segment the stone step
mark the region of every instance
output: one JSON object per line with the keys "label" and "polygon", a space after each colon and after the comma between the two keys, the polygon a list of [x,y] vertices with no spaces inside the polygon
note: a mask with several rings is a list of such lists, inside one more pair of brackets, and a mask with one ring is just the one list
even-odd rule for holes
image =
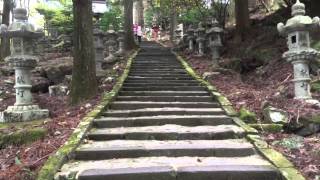
{"label": "stone step", "polygon": [[178,72],[181,71],[185,72],[185,71],[184,69],[180,67],[181,68],[151,68],[145,69],[147,68],[140,68],[142,69],[138,68],[135,68],[130,70],[130,72],[135,71],[147,72],[148,71],[155,72],[164,71],[168,72],[169,71],[173,72],[178,71]]}
{"label": "stone step", "polygon": [[170,125],[156,126],[134,127],[106,128],[93,129],[88,135],[88,138],[92,140],[119,140],[123,139],[132,140],[218,140],[225,139],[240,138],[244,137],[244,130],[234,125],[229,125],[207,126],[199,126],[189,127],[177,125],[169,124]]}
{"label": "stone step", "polygon": [[75,152],[75,160],[98,160],[120,158],[127,158],[150,157],[160,156],[173,157],[185,156],[218,157],[240,157],[254,155],[255,151],[253,145],[242,139],[235,140],[195,140],[173,141],[169,141],[143,140],[139,141],[135,140],[124,140],[102,141],[90,141],[86,144],[81,145]]}
{"label": "stone step", "polygon": [[194,80],[193,78],[189,77],[149,77],[135,76],[131,76],[129,75],[127,79],[128,80],[150,80],[154,81],[165,80]]}
{"label": "stone step", "polygon": [[167,108],[171,107],[188,108],[219,108],[220,106],[218,103],[214,102],[164,102],[140,101],[116,101],[111,104],[110,109],[117,110],[131,110],[135,109],[152,108],[162,108],[167,107]]}
{"label": "stone step", "polygon": [[130,73],[136,74],[140,73],[141,74],[145,73],[143,74],[157,74],[170,73],[185,74],[186,74],[186,71],[182,70],[151,70],[153,71],[147,70],[131,70]]}
{"label": "stone step", "polygon": [[171,115],[186,115],[184,116],[191,115],[223,115],[226,113],[220,108],[174,108],[170,107],[172,108],[148,108],[133,110],[109,110],[103,113],[104,116],[113,117],[131,117],[150,116]]}
{"label": "stone step", "polygon": [[130,74],[130,76],[147,76],[148,78],[148,75],[156,76],[156,75],[160,76],[164,76],[165,77],[169,75],[174,76],[186,76],[190,75],[185,72],[168,72],[170,71],[164,72],[146,72],[140,71],[142,72],[137,72],[131,71]]}
{"label": "stone step", "polygon": [[142,74],[136,74],[130,73],[129,76],[132,77],[152,77],[167,78],[189,78],[191,77],[187,74],[172,74],[174,73],[170,74],[144,74],[146,73]]}
{"label": "stone step", "polygon": [[57,175],[58,180],[62,180],[74,175],[80,180],[284,180],[275,167],[258,156],[254,155],[252,156],[234,158],[226,157],[144,157],[138,158],[116,159],[93,161],[76,161],[65,164]]}
{"label": "stone step", "polygon": [[123,91],[123,90],[119,92],[119,95],[124,96],[207,96],[210,94],[206,91]]}
{"label": "stone step", "polygon": [[121,90],[128,91],[201,91],[205,90],[205,88],[201,86],[155,86],[137,87],[131,87],[125,86],[121,88],[123,89]]}
{"label": "stone step", "polygon": [[151,80],[127,80],[123,83],[127,84],[125,83],[179,83],[188,84],[190,83],[195,84],[199,84],[199,82],[195,80],[159,80],[155,81]]}
{"label": "stone step", "polygon": [[131,68],[134,69],[153,69],[151,68],[160,69],[170,69],[168,68],[175,69],[180,69],[178,68],[182,69],[181,65],[132,65]]}
{"label": "stone step", "polygon": [[180,63],[176,61],[136,61],[132,64],[135,65],[155,65],[159,66],[166,65],[180,65]]}
{"label": "stone step", "polygon": [[100,117],[99,119],[95,119],[94,122],[95,127],[100,128],[107,128],[126,127],[159,126],[169,124],[175,124],[185,126],[191,126],[212,125],[210,126],[233,124],[233,120],[229,117],[224,115],[167,115],[163,114],[165,115],[153,116],[128,117]]}
{"label": "stone step", "polygon": [[162,102],[211,102],[213,101],[213,97],[209,96],[118,96],[116,100],[119,101],[145,101]]}
{"label": "stone step", "polygon": [[151,86],[155,87],[160,86],[172,86],[176,87],[181,86],[185,87],[188,86],[200,86],[200,84],[198,83],[165,83],[157,82],[155,83],[124,83],[124,86],[127,87],[147,87]]}

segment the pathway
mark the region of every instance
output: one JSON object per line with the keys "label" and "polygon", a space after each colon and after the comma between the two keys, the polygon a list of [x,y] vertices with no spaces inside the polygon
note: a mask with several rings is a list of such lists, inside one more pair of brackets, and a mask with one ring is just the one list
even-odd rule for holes
{"label": "pathway", "polygon": [[129,75],[119,95],[108,111],[104,113],[102,117],[94,121],[94,127],[88,135],[88,141],[77,149],[75,153],[75,160],[64,165],[60,174],[62,179],[76,171],[80,180],[189,180],[274,180],[281,179],[279,173],[272,165],[257,154],[253,146],[244,139],[244,131],[233,123],[232,118],[226,116],[224,112],[204,88],[185,71],[170,51],[154,43],[143,43],[143,49],[136,57]]}

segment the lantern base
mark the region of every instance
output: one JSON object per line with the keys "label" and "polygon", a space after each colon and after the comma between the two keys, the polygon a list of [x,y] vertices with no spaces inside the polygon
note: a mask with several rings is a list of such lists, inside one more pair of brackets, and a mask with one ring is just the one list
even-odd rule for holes
{"label": "lantern base", "polygon": [[13,122],[23,122],[35,120],[44,119],[49,117],[49,111],[46,109],[40,109],[39,106],[35,105],[30,105],[26,106],[9,106],[6,111],[0,112],[0,122],[8,123]]}

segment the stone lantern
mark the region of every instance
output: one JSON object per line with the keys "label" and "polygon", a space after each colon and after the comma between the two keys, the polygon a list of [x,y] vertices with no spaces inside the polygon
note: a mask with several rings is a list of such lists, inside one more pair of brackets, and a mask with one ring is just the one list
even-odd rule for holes
{"label": "stone lantern", "polygon": [[197,39],[196,40],[198,44],[198,56],[203,56],[204,54],[205,45],[204,47],[205,38],[205,27],[204,29],[203,24],[201,21],[198,25],[198,29],[195,31],[197,36]]}
{"label": "stone lantern", "polygon": [[175,41],[176,45],[179,45],[181,41],[182,35],[181,34],[182,30],[178,28],[175,30]]}
{"label": "stone lantern", "polygon": [[195,31],[192,26],[193,25],[189,25],[188,29],[187,30],[188,37],[187,38],[189,44],[189,48],[188,48],[190,52],[193,52],[194,50],[194,40],[195,36],[194,35]]}
{"label": "stone lantern", "polygon": [[102,72],[103,72],[102,65],[102,64],[104,60],[104,48],[103,41],[104,33],[97,27],[96,27],[93,32],[94,36],[94,41],[95,53],[96,71],[97,75],[98,74]]}
{"label": "stone lantern", "polygon": [[212,55],[212,59],[214,63],[214,64],[218,64],[218,60],[220,57],[220,49],[222,46],[221,34],[223,31],[223,29],[219,27],[219,24],[217,20],[215,18],[212,23],[212,24],[211,28],[207,31],[207,35],[209,39],[209,46],[211,50]]}
{"label": "stone lantern", "polygon": [[125,32],[122,27],[121,27],[119,31],[118,32],[118,39],[117,39],[119,43],[119,48],[117,52],[115,53],[120,56],[124,55],[125,51],[125,46],[124,48],[125,44],[125,41],[124,43],[125,39]]}
{"label": "stone lantern", "polygon": [[15,69],[15,84],[14,88],[16,89],[16,101],[14,105],[8,107],[5,111],[1,113],[0,122],[18,122],[34,120],[47,118],[49,115],[49,111],[45,109],[40,109],[38,105],[33,104],[32,100],[31,87],[31,70],[36,67],[37,63],[39,59],[35,54],[34,50],[36,45],[35,41],[43,35],[43,33],[35,30],[33,26],[28,21],[27,14],[27,10],[23,8],[15,8],[13,13],[15,20],[8,28],[6,25],[1,25],[1,33],[0,33],[2,37],[7,37],[11,39],[11,55],[4,60],[9,63],[9,65]]}
{"label": "stone lantern", "polygon": [[109,29],[106,34],[108,50],[109,50],[109,54],[108,57],[105,58],[105,61],[109,63],[114,63],[112,62],[116,61],[117,57],[115,56],[117,45],[117,34],[112,25],[111,26],[110,24]]}
{"label": "stone lantern", "polygon": [[279,33],[287,36],[289,51],[285,52],[283,56],[287,61],[292,63],[294,68],[294,79],[293,79],[295,90],[295,99],[311,99],[310,86],[309,65],[308,67],[309,62],[315,60],[319,54],[319,52],[311,48],[310,47],[310,38],[309,34],[313,29],[318,28],[320,29],[319,24],[320,21],[318,17],[312,19],[308,16],[305,16],[305,5],[298,1],[292,6],[292,15],[293,17],[288,20],[285,26],[283,23],[279,23],[277,26]]}

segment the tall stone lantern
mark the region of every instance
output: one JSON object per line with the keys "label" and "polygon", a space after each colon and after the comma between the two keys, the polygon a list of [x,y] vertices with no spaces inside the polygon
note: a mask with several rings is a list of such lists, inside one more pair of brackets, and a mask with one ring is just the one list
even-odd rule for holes
{"label": "tall stone lantern", "polygon": [[96,73],[98,74],[102,72],[103,72],[102,65],[102,64],[104,60],[104,48],[103,41],[104,33],[97,27],[96,26],[93,33],[94,35],[94,41],[95,53],[96,69]]}
{"label": "tall stone lantern", "polygon": [[8,28],[6,25],[1,25],[1,33],[0,33],[2,37],[7,37],[11,39],[11,50],[12,54],[4,60],[9,63],[9,65],[15,69],[15,84],[14,88],[16,89],[16,101],[14,105],[9,107],[3,112],[1,112],[0,121],[3,122],[18,122],[27,121],[46,118],[49,116],[49,111],[46,109],[40,109],[38,105],[33,104],[32,100],[31,87],[31,70],[36,66],[39,59],[34,53],[36,39],[44,35],[42,32],[35,31],[34,26],[28,23],[27,10],[23,8],[15,8],[13,13],[15,20]]}
{"label": "tall stone lantern", "polygon": [[108,57],[105,58],[105,61],[109,63],[112,63],[117,60],[117,57],[115,56],[117,45],[117,34],[112,25],[111,26],[110,24],[109,29],[106,34],[108,50],[109,50],[109,54]]}
{"label": "tall stone lantern", "polygon": [[215,18],[212,23],[212,27],[207,31],[207,35],[209,38],[209,46],[211,50],[212,55],[212,59],[214,63],[214,64],[218,64],[218,61],[220,57],[220,49],[222,46],[221,33],[223,33],[223,29],[219,27],[219,24],[217,20]]}
{"label": "tall stone lantern", "polygon": [[198,54],[199,56],[203,56],[204,54],[205,45],[204,47],[205,37],[205,27],[204,29],[203,24],[201,21],[198,25],[198,27],[196,31],[197,37],[196,42],[197,40],[198,46]]}
{"label": "tall stone lantern", "polygon": [[119,48],[117,52],[115,53],[120,56],[124,55],[125,51],[125,41],[124,43],[125,39],[125,30],[124,32],[123,28],[122,26],[118,32],[118,39],[117,39],[119,43]]}
{"label": "tall stone lantern", "polygon": [[189,44],[189,48],[188,48],[190,52],[193,52],[194,50],[194,38],[195,38],[194,34],[195,30],[193,29],[192,25],[189,25],[188,29],[187,30],[187,35],[188,35],[187,39]]}
{"label": "tall stone lantern", "polygon": [[319,23],[320,21],[318,17],[312,19],[308,16],[305,16],[305,5],[298,0],[292,7],[292,15],[293,17],[288,20],[285,25],[282,23],[277,24],[277,28],[280,34],[287,36],[287,43],[290,50],[283,54],[283,58],[292,63],[294,70],[294,79],[293,79],[295,91],[295,99],[311,99],[310,86],[309,65],[308,67],[309,62],[315,60],[319,54],[319,52],[311,48],[310,47],[310,36],[309,34],[312,30],[317,28],[320,29]]}
{"label": "tall stone lantern", "polygon": [[182,30],[178,28],[175,30],[175,41],[176,45],[179,45],[182,39],[181,40],[182,37],[181,32],[182,34]]}

